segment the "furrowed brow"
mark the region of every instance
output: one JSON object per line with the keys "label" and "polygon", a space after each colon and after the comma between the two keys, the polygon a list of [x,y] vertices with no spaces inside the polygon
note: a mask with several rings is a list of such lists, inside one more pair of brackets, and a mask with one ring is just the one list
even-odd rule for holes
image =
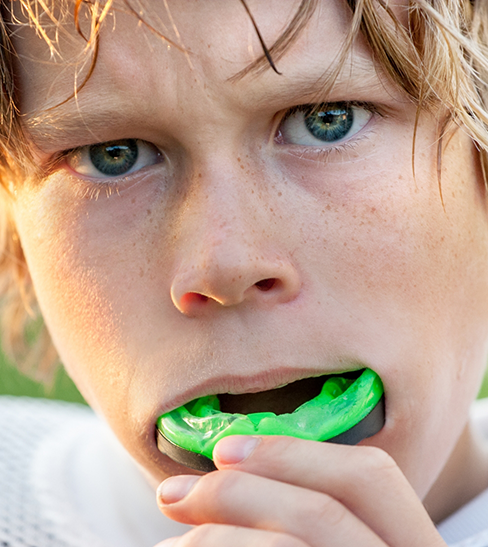
{"label": "furrowed brow", "polygon": [[[238,94],[246,97],[247,107],[256,110],[282,109],[306,103],[345,100],[375,101],[377,97],[384,95],[388,85],[385,79],[379,77],[371,60],[355,58],[354,65],[346,64],[331,87],[320,65],[306,72],[286,73],[273,79],[272,85],[266,81],[269,76],[262,74],[257,81],[250,74],[237,83],[227,82],[229,86],[243,86],[246,91]],[[23,124],[34,145],[43,152],[51,152],[109,140],[106,136],[109,130],[117,127],[126,129],[134,126],[134,118],[141,120],[144,116],[134,108],[134,104],[128,96],[123,99],[124,107],[120,104],[115,108],[113,93],[105,91],[94,94],[88,90],[80,95],[78,105],[70,101],[37,113],[23,116]],[[151,126],[156,121],[152,117]],[[134,135],[123,135],[127,138]]]}
{"label": "furrowed brow", "polygon": [[96,107],[92,110],[81,111],[76,109],[70,103],[59,107],[50,109],[32,116],[23,116],[23,126],[35,145],[41,150],[59,149],[64,147],[69,148],[74,139],[81,143],[97,142],[101,133],[114,123],[114,112],[110,108]]}
{"label": "furrowed brow", "polygon": [[[333,68],[325,71],[319,67],[312,70],[287,77],[286,70],[283,75],[274,79],[272,97],[266,92],[254,98],[253,105],[258,108],[276,100],[290,106],[302,104],[306,102],[324,102],[328,100],[374,100],[386,91],[392,93],[393,87],[387,79],[380,76],[373,62],[366,58],[356,58],[353,63],[347,63],[336,73]],[[247,75],[242,81],[253,76]],[[337,74],[334,78],[330,75]],[[367,95],[371,99],[366,99]]]}

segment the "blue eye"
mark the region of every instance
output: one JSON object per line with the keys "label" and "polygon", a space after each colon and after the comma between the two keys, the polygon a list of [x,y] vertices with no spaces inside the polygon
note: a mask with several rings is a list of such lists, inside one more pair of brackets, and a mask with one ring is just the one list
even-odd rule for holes
{"label": "blue eye", "polygon": [[320,105],[307,105],[294,108],[281,123],[280,132],[285,143],[306,146],[323,146],[329,144],[337,144],[350,138],[360,131],[372,117],[372,112],[366,108],[346,103],[328,103]]}
{"label": "blue eye", "polygon": [[76,172],[82,175],[100,178],[112,178],[130,174],[144,167],[158,163],[164,159],[161,153],[152,143],[136,139],[123,139],[119,140],[101,143],[81,147],[70,152],[66,158],[67,164]]}
{"label": "blue eye", "polygon": [[137,162],[138,154],[138,147],[136,141],[131,138],[126,140],[105,144],[93,145],[89,147],[89,156],[91,161],[95,168],[103,174],[109,176],[117,176],[126,173],[131,170]]}

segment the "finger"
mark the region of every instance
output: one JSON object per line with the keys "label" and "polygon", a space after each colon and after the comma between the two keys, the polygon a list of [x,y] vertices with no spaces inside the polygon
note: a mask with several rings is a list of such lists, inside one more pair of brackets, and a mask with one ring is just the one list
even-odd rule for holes
{"label": "finger", "polygon": [[445,545],[415,492],[392,458],[385,452],[378,448],[366,446],[349,446],[300,440],[289,437],[260,437],[251,454],[252,438],[241,436],[227,437],[218,443],[214,452],[215,464],[221,469],[236,469],[324,493],[341,502],[388,544],[400,547],[410,547],[414,545]]}
{"label": "finger", "polygon": [[155,547],[173,547],[180,538],[178,537],[172,537],[174,538],[169,538],[157,544]]}
{"label": "finger", "polygon": [[295,537],[312,547],[344,547],[344,545],[361,545],[361,547],[386,547],[385,543],[361,521],[340,503],[328,495],[255,475],[230,470],[214,472],[202,477],[180,476],[167,479],[162,485],[159,491],[159,499],[162,511],[170,518],[189,524],[217,523],[269,531]]}
{"label": "finger", "polygon": [[172,538],[158,544],[154,547],[230,547],[255,547],[257,544],[260,547],[310,547],[299,539],[292,536],[267,531],[216,524],[206,524],[197,527],[183,536],[176,538]]}

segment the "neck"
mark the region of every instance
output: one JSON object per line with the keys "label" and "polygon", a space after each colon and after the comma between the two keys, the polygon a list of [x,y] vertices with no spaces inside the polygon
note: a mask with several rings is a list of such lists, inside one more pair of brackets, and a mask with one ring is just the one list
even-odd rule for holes
{"label": "neck", "polygon": [[488,487],[488,443],[472,425],[468,423],[449,458],[449,460],[424,500],[424,504],[433,521],[439,523],[468,502]]}

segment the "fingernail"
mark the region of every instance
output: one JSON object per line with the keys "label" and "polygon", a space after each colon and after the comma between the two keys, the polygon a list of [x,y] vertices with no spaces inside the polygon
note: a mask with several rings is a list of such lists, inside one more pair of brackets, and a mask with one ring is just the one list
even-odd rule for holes
{"label": "fingernail", "polygon": [[162,482],[159,486],[157,492],[157,497],[160,504],[167,505],[175,503],[181,500],[189,493],[191,489],[200,477],[193,475],[182,475],[169,478]]}
{"label": "fingernail", "polygon": [[239,435],[227,437],[218,442],[213,452],[214,459],[218,459],[218,461],[224,464],[235,464],[243,461],[250,456],[261,439],[256,437]]}

